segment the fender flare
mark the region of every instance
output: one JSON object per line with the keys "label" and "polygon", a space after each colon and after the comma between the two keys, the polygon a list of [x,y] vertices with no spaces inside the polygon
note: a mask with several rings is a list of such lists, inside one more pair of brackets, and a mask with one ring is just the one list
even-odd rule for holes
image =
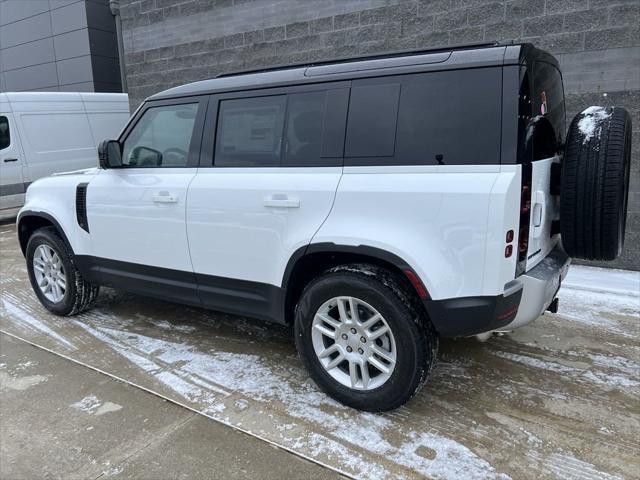
{"label": "fender flare", "polygon": [[[314,243],[301,247],[292,254],[286,266],[281,285],[284,291],[288,290],[290,278],[297,263],[303,258],[308,255],[316,253],[341,253],[362,255],[378,259],[393,265],[406,275],[408,271],[413,273],[420,282],[424,284],[407,262],[400,257],[383,249],[378,248],[365,245],[347,245],[337,244],[330,242],[325,242],[321,243]],[[413,279],[409,278],[410,282]]]}
{"label": "fender flare", "polygon": [[39,211],[26,210],[19,213],[16,224],[17,224],[17,228],[20,246],[23,254],[26,254],[26,245],[27,241],[23,241],[21,232],[23,224],[22,222],[27,218],[31,218],[35,217],[42,218],[51,223],[60,235],[67,248],[70,252],[74,252],[64,230],[58,221],[51,215],[47,213]]}

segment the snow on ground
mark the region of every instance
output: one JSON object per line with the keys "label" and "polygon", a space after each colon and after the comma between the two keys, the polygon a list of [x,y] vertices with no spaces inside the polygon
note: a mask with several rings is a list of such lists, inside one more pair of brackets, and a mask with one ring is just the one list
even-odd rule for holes
{"label": "snow on ground", "polygon": [[5,310],[17,320],[25,324],[30,328],[40,331],[46,335],[56,339],[56,340],[70,349],[74,350],[77,348],[72,344],[53,330],[43,322],[34,317],[10,302],[3,297],[2,302]]}
{"label": "snow on ground", "polygon": [[640,272],[626,270],[608,269],[578,265],[572,265],[562,285],[565,289],[574,289],[579,290],[630,296],[638,300],[640,297]]}
{"label": "snow on ground", "polygon": [[[302,421],[310,422],[334,436],[412,470],[439,478],[455,478],[464,472],[467,478],[509,478],[496,472],[491,465],[460,443],[434,432],[408,431],[409,441],[397,446],[385,439],[383,432],[393,426],[390,420],[380,416],[350,410],[322,394],[309,383],[304,389],[294,388],[279,375],[258,355],[216,351],[203,353],[193,346],[103,327],[91,327],[80,321],[73,321],[79,326],[108,344],[114,349],[186,399],[203,405],[203,412],[216,418],[226,409],[219,394],[228,395],[233,391],[266,405],[275,401],[287,406],[287,414]],[[381,467],[368,464],[325,435],[305,433],[292,442],[292,446],[306,445],[313,452],[331,452],[335,456],[342,450],[341,463],[348,465],[360,476],[368,477],[372,468],[377,469],[377,477],[385,477],[389,474]],[[416,453],[420,446],[435,451],[435,459],[426,458]],[[342,411],[343,416],[328,412],[335,409]],[[168,372],[167,367],[179,365]]]}
{"label": "snow on ground", "polygon": [[[272,345],[277,341],[285,343],[271,327],[254,326],[248,321],[165,304],[153,314],[152,302],[105,292],[98,308],[64,322],[47,314],[25,293],[28,283],[16,289],[4,291],[0,309],[3,326],[34,341],[45,339],[69,356],[80,357],[93,366],[136,381],[210,417],[246,431],[359,478],[411,478],[417,475],[443,479],[458,478],[509,478],[504,470],[516,477],[589,478],[617,478],[601,470],[603,461],[574,446],[593,433],[578,430],[571,401],[603,415],[601,400],[615,413],[640,385],[640,363],[620,349],[561,347],[544,343],[544,336],[566,335],[567,330],[525,327],[542,344],[518,342],[507,335],[482,344],[460,342],[460,348],[449,345],[426,390],[435,383],[439,391],[420,394],[407,407],[382,415],[354,411],[335,402],[317,389],[306,377],[290,346]],[[629,331],[629,317],[638,319],[640,311],[640,273],[573,266],[560,289],[560,315],[550,317],[576,323],[570,329],[593,332],[592,338],[612,331],[633,346],[638,332]],[[112,412],[121,407],[89,394],[70,406],[90,415]],[[615,432],[616,442],[625,442],[615,419],[597,427],[598,436]],[[123,300],[133,305],[129,310],[119,305]],[[520,453],[510,450],[519,442]],[[605,447],[615,453],[616,443]],[[125,367],[118,370],[118,358]]]}
{"label": "snow on ground", "polygon": [[560,300],[558,313],[570,320],[576,321],[593,326],[604,326],[622,336],[629,337],[637,336],[640,331],[631,332],[620,326],[618,320],[627,317],[640,318],[640,272],[599,268],[573,265],[570,269],[558,294]]}

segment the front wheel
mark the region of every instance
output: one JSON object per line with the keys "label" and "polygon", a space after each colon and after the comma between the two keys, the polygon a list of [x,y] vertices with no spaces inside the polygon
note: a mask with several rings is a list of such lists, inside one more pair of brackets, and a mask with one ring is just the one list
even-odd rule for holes
{"label": "front wheel", "polygon": [[361,410],[372,411],[384,411],[399,407],[415,395],[427,378],[436,361],[438,344],[438,337],[429,320],[422,315],[411,294],[402,282],[387,270],[371,265],[347,265],[332,269],[309,284],[306,288],[296,309],[295,322],[295,334],[298,351],[312,378],[321,389],[342,403]]}
{"label": "front wheel", "polygon": [[85,281],[75,265],[73,255],[53,227],[44,227],[33,233],[28,242],[26,252],[27,269],[32,287],[39,300],[46,309],[55,314],[64,316],[77,314],[89,308],[95,300],[100,288]]}

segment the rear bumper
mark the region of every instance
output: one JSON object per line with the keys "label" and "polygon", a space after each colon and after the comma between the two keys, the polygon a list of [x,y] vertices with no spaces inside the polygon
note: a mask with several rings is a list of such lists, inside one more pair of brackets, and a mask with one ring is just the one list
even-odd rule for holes
{"label": "rear bumper", "polygon": [[535,267],[513,281],[522,284],[522,299],[517,314],[511,323],[498,330],[512,330],[523,326],[531,322],[544,313],[556,296],[562,281],[567,275],[571,260],[559,244],[554,250]]}
{"label": "rear bumper", "polygon": [[503,295],[467,297],[425,301],[425,306],[432,322],[440,335],[444,337],[462,337],[487,332],[512,330],[527,324],[539,317],[549,306],[557,294],[561,280],[566,276],[570,263],[570,259],[561,247],[557,246],[549,255],[530,271],[507,284]]}

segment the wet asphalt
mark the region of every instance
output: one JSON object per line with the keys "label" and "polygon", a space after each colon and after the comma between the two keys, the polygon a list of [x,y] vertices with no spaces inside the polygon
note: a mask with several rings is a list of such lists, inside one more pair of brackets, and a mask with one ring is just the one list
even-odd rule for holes
{"label": "wet asphalt", "polygon": [[[640,364],[639,297],[562,288],[559,314],[547,314],[523,329],[480,343],[473,339],[442,341],[439,363],[425,388],[407,405],[395,411],[377,415],[346,409],[321,393],[308,378],[297,356],[289,328],[103,289],[95,309],[70,319],[51,316],[39,305],[30,287],[12,224],[0,225],[0,330],[18,338],[0,335],[0,476],[4,478],[38,476],[96,478],[100,476],[165,478],[202,477],[215,470],[214,478],[291,478],[336,476],[323,465],[357,478],[640,478]],[[49,351],[23,343],[21,338]]]}

